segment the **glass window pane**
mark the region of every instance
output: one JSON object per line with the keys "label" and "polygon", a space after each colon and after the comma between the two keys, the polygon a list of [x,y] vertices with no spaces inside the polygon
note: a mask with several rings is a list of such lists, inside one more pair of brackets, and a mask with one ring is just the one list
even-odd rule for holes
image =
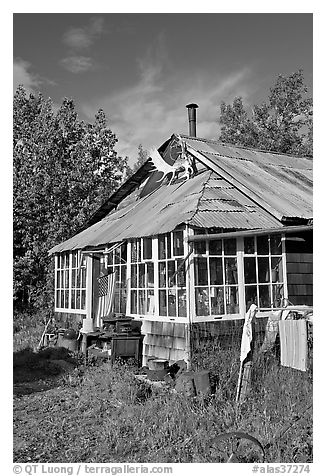
{"label": "glass window pane", "polygon": [[255,252],[255,241],[254,237],[245,237],[244,240],[244,253],[247,254],[254,254]]}
{"label": "glass window pane", "polygon": [[258,257],[258,282],[261,283],[266,283],[270,281],[269,268],[269,258],[267,257],[264,258]]}
{"label": "glass window pane", "polygon": [[131,288],[137,288],[138,279],[137,278],[137,265],[135,264],[131,264]]}
{"label": "glass window pane", "polygon": [[153,290],[149,290],[148,292],[147,290],[147,314],[152,315],[154,314],[155,310],[154,293],[154,291]]}
{"label": "glass window pane", "polygon": [[237,284],[238,280],[237,271],[237,262],[236,258],[225,258],[225,280],[226,284]]}
{"label": "glass window pane", "polygon": [[223,284],[223,273],[222,258],[209,258],[210,274],[210,284],[213,285]]}
{"label": "glass window pane", "polygon": [[259,306],[260,308],[267,307],[267,308],[271,307],[271,301],[270,290],[270,286],[266,285],[267,286],[259,286]]}
{"label": "glass window pane", "polygon": [[60,307],[63,308],[64,308],[65,299],[64,297],[64,293],[66,293],[62,290],[60,294],[61,294],[60,303]]}
{"label": "glass window pane", "polygon": [[195,288],[195,292],[196,312],[197,316],[205,316],[209,315],[209,302],[208,289],[207,287],[205,288]]}
{"label": "glass window pane", "polygon": [[146,314],[147,310],[146,293],[146,291],[144,290],[140,290],[138,293],[138,313],[141,314]]}
{"label": "glass window pane", "polygon": [[201,241],[197,242],[194,242],[194,253],[197,254],[206,254],[206,241]]}
{"label": "glass window pane", "polygon": [[86,306],[86,292],[87,291],[83,290],[81,292],[81,309],[83,309],[84,310]]}
{"label": "glass window pane", "polygon": [[176,265],[178,270],[177,273],[177,286],[180,287],[185,287],[186,285],[186,276],[185,263],[184,261],[179,259],[179,260],[176,261]]}
{"label": "glass window pane", "polygon": [[64,275],[65,281],[65,286],[64,286],[67,290],[69,287],[69,272],[67,269],[65,272],[64,270],[65,276]]}
{"label": "glass window pane", "polygon": [[75,268],[77,267],[77,254],[78,253],[74,252],[72,254],[72,267]]}
{"label": "glass window pane", "polygon": [[239,304],[238,287],[234,286],[230,287],[226,287],[225,289],[226,299],[226,314],[235,314],[239,313]]}
{"label": "glass window pane", "polygon": [[58,289],[56,292],[56,307],[59,308],[61,307],[60,300],[60,292]]}
{"label": "glass window pane", "polygon": [[81,268],[81,286],[82,288],[86,288],[86,268]]}
{"label": "glass window pane", "polygon": [[211,309],[211,314],[214,315],[220,315],[225,314],[224,301],[224,291],[222,287],[215,287],[215,286],[210,288]]}
{"label": "glass window pane", "polygon": [[167,257],[168,259],[172,257],[171,239],[171,233],[169,233],[165,236],[167,236]]}
{"label": "glass window pane", "polygon": [[75,309],[75,292],[73,289],[71,292],[71,300],[70,305],[71,309]]}
{"label": "glass window pane", "polygon": [[194,258],[195,278],[195,285],[207,285],[208,283],[208,275],[207,262],[207,258]]}
{"label": "glass window pane", "polygon": [[76,291],[76,309],[81,309],[81,291]]}
{"label": "glass window pane", "polygon": [[145,286],[145,265],[146,264],[142,263],[138,265],[139,269],[139,282],[138,287],[140,288],[144,288]]}
{"label": "glass window pane", "polygon": [[246,307],[246,311],[250,308],[251,304],[258,304],[257,295],[257,286],[245,286],[245,293]]}
{"label": "glass window pane", "polygon": [[270,238],[270,242],[271,254],[276,255],[281,255],[282,253],[282,248],[281,235],[271,235]]}
{"label": "glass window pane", "polygon": [[120,282],[121,280],[121,285],[122,287],[126,287],[126,267],[125,265],[120,267],[121,271]]}
{"label": "glass window pane", "polygon": [[165,239],[165,235],[159,235],[158,240],[158,255],[159,259],[165,259],[166,257],[166,250]]}
{"label": "glass window pane", "polygon": [[137,314],[137,292],[136,290],[132,290],[131,293],[131,313],[133,314]]}
{"label": "glass window pane", "polygon": [[221,255],[222,253],[222,240],[211,240],[207,243],[209,243],[209,254],[212,255]]}
{"label": "glass window pane", "polygon": [[272,287],[272,291],[273,295],[272,296],[273,306],[276,307],[281,307],[284,295],[284,293],[283,284],[281,285],[273,285]]}
{"label": "glass window pane", "polygon": [[131,240],[131,262],[133,263],[137,262],[137,244],[136,240]]}
{"label": "glass window pane", "polygon": [[168,291],[168,316],[172,317],[176,317],[176,289],[172,289]]}
{"label": "glass window pane", "polygon": [[141,259],[142,253],[142,243],[141,239],[137,239],[137,258],[138,262],[142,261],[142,257]]}
{"label": "glass window pane", "polygon": [[268,255],[269,253],[269,243],[268,236],[257,236],[257,253],[260,255]]}
{"label": "glass window pane", "polygon": [[147,264],[147,287],[153,288],[154,286],[154,263],[152,262],[148,263]]}
{"label": "glass window pane", "polygon": [[166,292],[167,291],[161,290],[159,292],[159,315],[162,316],[166,316],[167,314],[166,294]]}
{"label": "glass window pane", "polygon": [[282,282],[283,280],[283,274],[282,259],[281,257],[279,258],[272,258],[271,261],[271,266],[272,270],[271,272],[272,278],[272,282]]}
{"label": "glass window pane", "polygon": [[172,287],[176,285],[176,281],[175,266],[175,262],[174,260],[172,261],[168,261],[168,287]]}
{"label": "glass window pane", "polygon": [[120,291],[120,312],[122,313],[126,313],[126,306],[127,296],[127,292],[126,288],[122,288]]}
{"label": "glass window pane", "polygon": [[113,265],[113,253],[112,251],[108,253],[107,256],[107,261],[108,265]]}
{"label": "glass window pane", "polygon": [[256,261],[254,257],[245,257],[244,260],[244,273],[245,283],[253,283],[257,282],[256,273]]}
{"label": "glass window pane", "polygon": [[224,240],[224,254],[227,255],[236,255],[236,240],[235,238],[233,239],[228,239]]}
{"label": "glass window pane", "polygon": [[176,256],[183,256],[184,252],[183,235],[183,231],[175,231],[177,232],[173,232],[173,255]]}
{"label": "glass window pane", "polygon": [[121,248],[119,247],[114,250],[114,264],[120,264],[121,262]]}
{"label": "glass window pane", "polygon": [[60,278],[60,271],[57,271],[56,274],[56,287],[59,288],[61,287]]}
{"label": "glass window pane", "polygon": [[77,271],[76,269],[72,269],[72,281],[71,286],[72,288],[76,288],[76,279]]}
{"label": "glass window pane", "polygon": [[70,291],[66,290],[64,292],[64,308],[67,309],[69,308],[69,292]]}
{"label": "glass window pane", "polygon": [[121,259],[122,263],[127,263],[127,244],[125,241],[121,246]]}
{"label": "glass window pane", "polygon": [[150,238],[144,238],[143,241],[143,255],[144,259],[152,259],[152,239]]}
{"label": "glass window pane", "polygon": [[159,262],[159,287],[166,287],[166,263],[164,262]]}
{"label": "glass window pane", "polygon": [[187,304],[186,291],[184,290],[178,290],[178,316],[181,317],[186,317],[187,313]]}

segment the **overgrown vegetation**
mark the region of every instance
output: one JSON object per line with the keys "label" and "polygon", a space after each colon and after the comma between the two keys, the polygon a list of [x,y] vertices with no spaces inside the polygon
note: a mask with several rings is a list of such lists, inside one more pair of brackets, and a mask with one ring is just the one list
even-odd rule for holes
{"label": "overgrown vegetation", "polygon": [[[266,449],[266,462],[312,462],[312,411],[304,413],[312,402],[312,382],[311,373],[305,373],[281,367],[278,360],[273,358],[260,360],[259,365],[254,364],[254,377],[252,390],[246,401],[239,408],[235,402],[235,396],[239,363],[238,349],[223,350],[210,345],[200,347],[203,358],[196,368],[209,368],[216,385],[215,395],[208,397],[186,398],[183,394],[174,393],[171,388],[161,389],[150,388],[147,384],[136,380],[133,367],[120,364],[112,367],[107,363],[97,366],[75,365],[75,369],[59,374],[56,388],[17,397],[14,401],[14,458],[16,462],[146,462],[174,463],[223,461],[228,450],[225,443],[222,450],[212,443],[220,432],[243,431],[256,437]],[[282,438],[282,433],[293,420],[301,417],[290,430]],[[50,364],[51,358],[40,355],[34,359]],[[242,457],[250,459],[253,448],[248,447]],[[31,359],[29,353],[26,365],[30,367]],[[20,352],[19,365],[23,365]]]}
{"label": "overgrown vegetation", "polygon": [[287,76],[279,75],[275,83],[270,90],[268,101],[258,105],[254,105],[249,114],[241,97],[236,97],[231,105],[222,102],[220,109],[220,115],[221,133],[218,139],[224,142],[247,147],[284,153],[289,155],[312,156],[313,152],[313,99],[307,95],[308,91],[304,81],[303,71],[300,70]]}
{"label": "overgrown vegetation", "polygon": [[14,264],[14,302],[16,310],[41,309],[51,304],[53,297],[53,260],[48,257],[48,251],[56,244],[69,238],[87,223],[88,219],[101,204],[120,184],[126,171],[127,160],[119,157],[115,149],[117,138],[109,128],[107,119],[103,110],[99,110],[94,119],[94,124],[79,121],[73,100],[65,98],[56,112],[51,99],[46,99],[41,95],[28,95],[22,86],[15,92],[13,106],[13,172]]}

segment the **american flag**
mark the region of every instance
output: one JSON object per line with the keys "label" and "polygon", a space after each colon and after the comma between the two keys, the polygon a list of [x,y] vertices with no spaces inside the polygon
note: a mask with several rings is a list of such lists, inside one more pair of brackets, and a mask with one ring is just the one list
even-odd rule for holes
{"label": "american flag", "polygon": [[99,323],[99,319],[107,316],[110,314],[113,302],[114,293],[115,287],[115,271],[105,276],[98,278],[99,290],[98,310],[97,311],[97,320]]}

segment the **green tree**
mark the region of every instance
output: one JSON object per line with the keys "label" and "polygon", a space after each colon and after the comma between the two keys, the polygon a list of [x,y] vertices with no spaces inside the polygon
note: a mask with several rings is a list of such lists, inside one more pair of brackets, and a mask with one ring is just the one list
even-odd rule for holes
{"label": "green tree", "polygon": [[80,229],[105,198],[119,186],[126,166],[126,160],[118,156],[115,150],[117,139],[107,125],[107,120],[102,109],[97,113],[93,124],[83,122],[78,119],[74,103],[71,99],[64,99],[59,110],[55,113],[51,99],[44,99],[41,94],[28,96],[23,87],[19,87],[14,95],[13,116],[13,164],[14,168],[13,187],[14,249],[14,297],[16,307],[41,305],[51,301],[53,292],[53,260],[48,257],[48,250],[56,244],[68,238]]}
{"label": "green tree", "polygon": [[308,90],[304,82],[303,72],[300,70],[287,77],[279,75],[275,84],[270,90],[268,101],[254,106],[250,115],[246,111],[241,97],[235,98],[232,105],[228,105],[223,102],[220,108],[220,117],[221,131],[219,139],[223,142],[243,146],[297,155],[312,156],[313,149],[312,138],[313,116],[313,99],[307,96]]}

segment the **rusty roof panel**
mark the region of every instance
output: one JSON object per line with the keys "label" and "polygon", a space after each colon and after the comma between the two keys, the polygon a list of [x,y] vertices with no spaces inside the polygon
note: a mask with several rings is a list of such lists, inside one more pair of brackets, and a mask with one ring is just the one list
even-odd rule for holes
{"label": "rusty roof panel", "polygon": [[[199,152],[198,157],[204,157],[207,165],[212,164],[212,170],[203,171],[188,180],[176,181],[169,185],[165,182],[145,196],[139,190],[135,190],[134,184],[131,180],[115,193],[114,209],[104,218],[63,243],[51,249],[49,253],[100,246],[130,238],[154,235],[171,231],[180,224],[184,223],[205,228],[236,229],[248,229],[281,227],[281,217],[312,218],[312,160],[230,146],[207,140],[190,138],[184,136],[188,144]],[[138,174],[140,181],[148,175],[148,169],[140,170]],[[101,213],[113,206],[109,198]]]}
{"label": "rusty roof panel", "polygon": [[206,228],[236,229],[274,228],[278,228],[282,225],[278,220],[266,214],[261,214],[258,212],[242,212],[237,211],[233,212],[205,211],[197,212],[191,220],[191,225]]}
{"label": "rusty roof panel", "polygon": [[248,193],[262,198],[257,202],[263,207],[265,203],[275,211],[277,218],[288,217],[312,218],[312,159],[295,157],[224,146],[212,141],[187,139],[186,143],[194,147],[215,165],[214,171],[221,170],[221,174],[226,173],[247,189]]}

